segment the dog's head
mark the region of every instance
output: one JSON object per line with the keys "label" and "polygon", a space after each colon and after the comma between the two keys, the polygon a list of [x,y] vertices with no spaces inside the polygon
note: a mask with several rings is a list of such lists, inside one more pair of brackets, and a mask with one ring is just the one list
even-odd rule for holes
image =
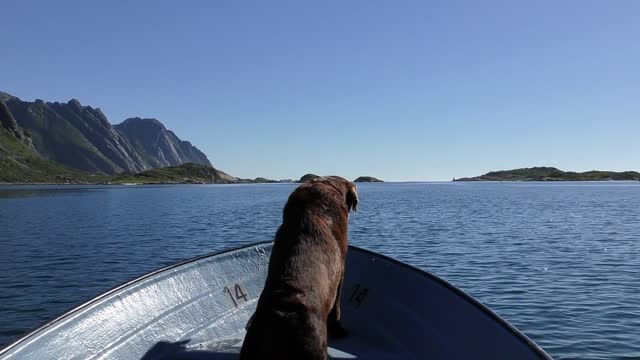
{"label": "dog's head", "polygon": [[356,186],[351,182],[341,177],[337,176],[329,176],[325,177],[321,177],[313,180],[312,182],[325,182],[331,185],[339,191],[347,206],[348,211],[357,211],[358,202],[359,200]]}

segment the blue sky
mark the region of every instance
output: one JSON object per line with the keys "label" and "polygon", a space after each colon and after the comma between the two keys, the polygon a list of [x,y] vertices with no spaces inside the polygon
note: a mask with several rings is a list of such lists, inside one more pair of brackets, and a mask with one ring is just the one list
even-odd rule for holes
{"label": "blue sky", "polygon": [[26,100],[66,101],[77,97],[83,104],[101,108],[113,124],[133,116],[154,117],[205,152],[216,167],[239,177],[297,178],[308,172],[346,176],[372,175],[387,180],[448,180],[454,177],[478,175],[492,170],[546,165],[568,170],[640,170],[640,45],[640,1],[335,1],[322,2],[174,1],[100,1],[24,1],[4,3],[0,89]]}

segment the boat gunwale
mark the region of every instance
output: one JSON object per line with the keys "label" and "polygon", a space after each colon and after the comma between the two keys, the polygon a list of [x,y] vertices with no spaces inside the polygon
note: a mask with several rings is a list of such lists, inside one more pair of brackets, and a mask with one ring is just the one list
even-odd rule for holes
{"label": "boat gunwale", "polygon": [[[166,271],[208,258],[218,256],[227,253],[273,243],[273,241],[267,240],[225,249],[209,253],[175,263],[152,271],[132,279],[103,292],[87,301],[76,306],[56,317],[48,321],[9,343],[4,348],[0,349],[0,356],[4,355],[10,350],[28,339],[34,335],[92,305],[120,290]],[[524,343],[543,359],[553,360],[543,349],[523,333],[482,303],[446,280],[436,275],[385,255],[353,245],[349,245],[350,250],[355,250],[370,256],[376,257],[412,271],[424,277],[435,281],[446,288],[452,291],[461,298],[471,304],[508,330],[514,336]]]}
{"label": "boat gunwale", "polygon": [[413,271],[425,277],[435,281],[442,285],[483,312],[498,323],[506,328],[512,334],[531,348],[538,355],[544,359],[553,360],[553,358],[548,354],[538,345],[523,333],[507,321],[481,302],[446,280],[434,274],[385,255],[366,249],[350,245],[348,246],[369,255],[377,257]]}
{"label": "boat gunwale", "polygon": [[95,303],[112,294],[122,289],[166,271],[208,258],[244,249],[272,243],[274,241],[263,241],[225,249],[209,253],[185,260],[154,270],[115,286],[86,301],[74,307],[60,315],[48,321],[11,342],[6,346],[0,350],[0,355],[4,355],[9,350],[37,333],[85,308],[89,307]]}

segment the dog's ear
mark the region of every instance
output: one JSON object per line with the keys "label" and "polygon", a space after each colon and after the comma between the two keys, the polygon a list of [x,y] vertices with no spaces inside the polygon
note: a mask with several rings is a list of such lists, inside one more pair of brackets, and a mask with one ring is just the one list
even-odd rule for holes
{"label": "dog's ear", "polygon": [[346,195],[346,199],[347,205],[349,210],[357,211],[357,207],[359,199],[358,196],[356,186],[352,184],[347,185],[349,188]]}

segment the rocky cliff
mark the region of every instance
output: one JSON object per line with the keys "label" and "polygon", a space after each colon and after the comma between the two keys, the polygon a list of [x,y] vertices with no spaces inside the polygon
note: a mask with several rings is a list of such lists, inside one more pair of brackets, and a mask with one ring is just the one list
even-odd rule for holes
{"label": "rocky cliff", "polygon": [[1,97],[0,99],[0,129],[6,130],[6,136],[10,136],[16,139],[20,143],[24,144],[27,148],[33,150],[31,139],[31,134],[27,132],[23,129],[19,127],[15,119],[5,103]]}
{"label": "rocky cliff", "polygon": [[212,166],[205,154],[195,147],[188,141],[183,141],[176,136],[172,131],[166,129],[160,121],[153,119],[129,118],[122,123],[114,126],[114,128],[122,133],[129,141],[133,146],[136,151],[151,168],[174,166],[190,162]]}
{"label": "rocky cliff", "polygon": [[52,161],[42,158],[33,148],[30,133],[20,127],[4,102],[7,98],[6,94],[0,93],[0,183],[66,183],[70,182],[83,183],[101,181],[98,177],[65,167]]}

